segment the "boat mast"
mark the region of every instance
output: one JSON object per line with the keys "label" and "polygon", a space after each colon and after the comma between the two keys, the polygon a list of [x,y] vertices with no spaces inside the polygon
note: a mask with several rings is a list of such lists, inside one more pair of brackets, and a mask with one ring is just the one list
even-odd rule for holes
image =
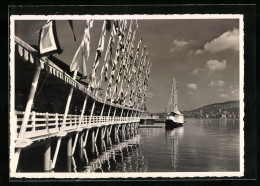
{"label": "boat mast", "polygon": [[174,103],[175,99],[174,94],[174,87],[175,89],[174,84],[174,79],[173,77],[172,87],[171,94],[171,98],[170,107],[172,112],[174,112]]}
{"label": "boat mast", "polygon": [[172,89],[171,96],[171,100],[170,105],[171,103],[170,107],[171,105],[171,109],[173,112],[177,112],[178,110],[178,106],[177,108],[178,102],[177,95],[176,82],[174,78],[173,77]]}

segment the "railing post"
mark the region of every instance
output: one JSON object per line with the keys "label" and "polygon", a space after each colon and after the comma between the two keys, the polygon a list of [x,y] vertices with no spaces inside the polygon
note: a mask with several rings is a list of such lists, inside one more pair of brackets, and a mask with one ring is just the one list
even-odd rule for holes
{"label": "railing post", "polygon": [[58,113],[55,113],[55,128],[57,129],[59,124],[58,121]]}
{"label": "railing post", "polygon": [[110,105],[107,117],[107,121],[109,118],[111,109],[111,105]]}
{"label": "railing post", "polygon": [[130,121],[128,119],[129,111],[128,109],[126,117],[126,121]]}
{"label": "railing post", "polygon": [[124,111],[123,107],[121,113],[120,117],[120,121],[122,121],[123,109]]}
{"label": "railing post", "polygon": [[46,121],[46,130],[48,134],[49,132],[49,116],[47,111],[46,113],[46,117],[45,115]]}
{"label": "railing post", "polygon": [[71,114],[69,118],[70,120],[70,128],[72,125],[72,116]]}
{"label": "railing post", "polygon": [[116,122],[114,121],[115,117],[117,108],[115,108],[112,120],[112,122]]}
{"label": "railing post", "polygon": [[81,127],[82,121],[82,119],[84,124],[84,114],[87,102],[88,96],[86,95],[83,105],[80,118],[79,122],[79,126],[77,127]]}
{"label": "railing post", "polygon": [[103,115],[104,108],[105,106],[105,102],[102,107],[101,114],[100,113],[99,123],[100,121],[100,120]]}
{"label": "railing post", "polygon": [[32,131],[35,131],[35,111],[33,111],[32,114]]}
{"label": "railing post", "polygon": [[92,121],[92,118],[95,106],[96,101],[94,100],[92,107],[91,114],[90,115],[90,119],[89,123],[93,122]]}

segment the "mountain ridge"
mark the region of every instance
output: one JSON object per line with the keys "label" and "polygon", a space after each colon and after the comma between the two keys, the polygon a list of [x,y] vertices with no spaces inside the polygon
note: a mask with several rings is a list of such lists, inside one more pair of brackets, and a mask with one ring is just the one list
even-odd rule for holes
{"label": "mountain ridge", "polygon": [[[185,118],[239,118],[239,100],[234,100],[236,101],[228,101],[224,102],[216,103],[209,104],[195,109],[186,111],[181,111]],[[166,115],[167,114],[163,112],[161,113],[153,113],[153,115],[156,115],[160,117],[160,118],[164,118]]]}
{"label": "mountain ridge", "polygon": [[181,112],[185,115],[185,117],[206,118],[239,118],[239,100],[235,100],[237,101],[228,101],[219,103],[215,103],[207,105],[189,111],[185,111]]}

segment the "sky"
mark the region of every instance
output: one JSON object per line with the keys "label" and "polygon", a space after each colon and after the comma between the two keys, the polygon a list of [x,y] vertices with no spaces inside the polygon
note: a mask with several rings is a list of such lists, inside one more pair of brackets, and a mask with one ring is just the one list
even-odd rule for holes
{"label": "sky", "polygon": [[[148,95],[146,103],[147,110],[151,112],[164,112],[170,98],[172,78],[176,78],[177,84],[179,108],[181,111],[195,109],[208,104],[216,103],[234,100],[239,100],[239,19],[174,19],[144,20],[138,19],[138,28],[136,32],[135,47],[142,36],[141,50],[145,44],[149,53],[148,57],[152,63],[151,71],[148,90]],[[77,40],[73,41],[73,35],[67,20],[58,20],[56,23],[58,37],[63,53],[54,55],[69,65],[81,41],[84,32],[85,20],[74,20],[73,23],[75,33]],[[39,36],[38,30],[46,23],[46,20],[20,20],[15,22],[15,35],[19,37],[30,45],[37,45]],[[90,31],[90,56],[87,64],[88,74],[90,74],[101,32],[103,20],[94,20],[94,24]],[[105,46],[107,46],[108,36],[105,41]],[[101,57],[101,66],[103,62]]]}

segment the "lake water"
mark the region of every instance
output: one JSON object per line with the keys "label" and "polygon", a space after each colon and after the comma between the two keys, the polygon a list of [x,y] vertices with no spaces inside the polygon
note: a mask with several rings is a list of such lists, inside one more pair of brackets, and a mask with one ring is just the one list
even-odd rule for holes
{"label": "lake water", "polygon": [[[239,120],[197,119],[187,119],[183,126],[172,130],[167,130],[164,128],[139,128],[137,134],[133,136],[126,135],[120,136],[115,139],[108,138],[102,142],[99,142],[96,146],[92,147],[90,142],[83,151],[77,148],[73,157],[66,157],[66,147],[61,148],[54,172],[175,172],[208,172],[239,171],[240,152],[239,137]],[[30,154],[24,156],[27,161],[20,161],[24,163],[20,165],[19,172],[42,172],[42,159],[42,155],[37,155],[38,150],[32,149]],[[35,168],[31,169],[34,164]],[[35,163],[31,162],[35,159]],[[31,166],[27,167],[28,163]]]}
{"label": "lake water", "polygon": [[104,172],[171,172],[175,171],[182,172],[192,172],[239,171],[239,156],[240,152],[239,145],[239,120],[212,120],[188,119],[184,126],[170,130],[163,128],[140,128],[137,135],[124,140],[121,139],[121,143],[108,144],[98,145],[96,148],[96,153],[89,153],[84,150],[82,159],[79,162],[80,156],[72,157],[72,167],[71,171]]}

